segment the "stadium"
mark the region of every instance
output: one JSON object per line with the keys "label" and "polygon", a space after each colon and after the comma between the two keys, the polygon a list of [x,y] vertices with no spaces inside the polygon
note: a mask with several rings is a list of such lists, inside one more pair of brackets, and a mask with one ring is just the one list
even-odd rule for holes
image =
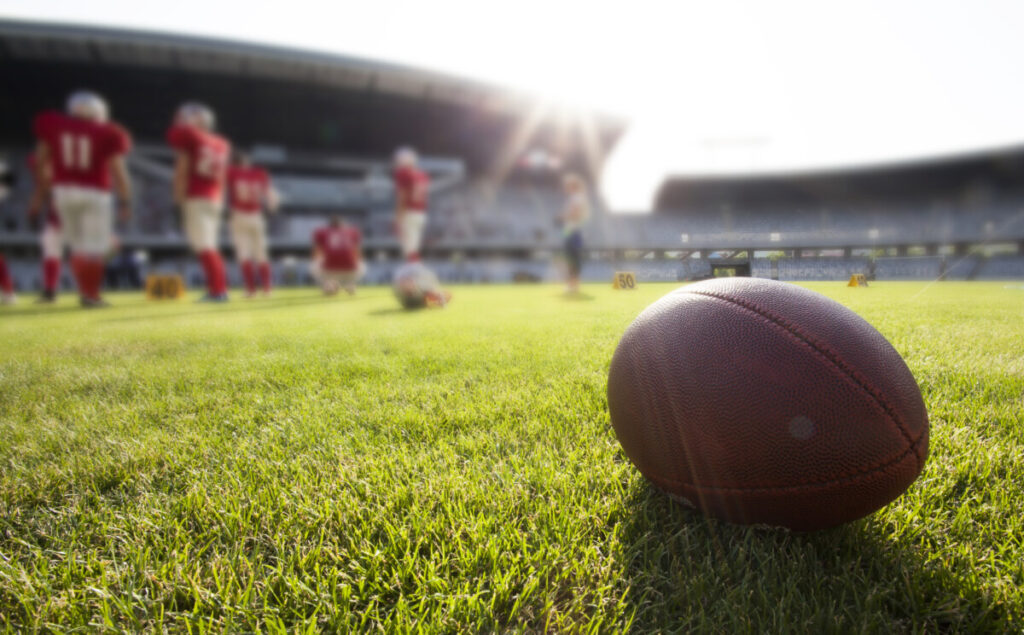
{"label": "stadium", "polygon": [[[0,160],[8,194],[0,203],[0,246],[20,297],[41,290],[39,231],[30,218],[32,118],[85,86],[102,94],[135,140],[127,164],[134,190],[134,216],[116,229],[117,250],[108,263],[109,310],[81,311],[70,303],[76,281],[65,270],[57,305],[0,307],[0,625],[5,631],[634,632],[824,631],[829,632],[1015,632],[1024,627],[1024,531],[1017,503],[1023,486],[1024,145],[817,168],[668,174],[645,209],[616,209],[600,188],[607,164],[631,127],[626,117],[569,108],[516,88],[388,62],[223,39],[137,30],[0,19]],[[862,519],[814,533],[717,521],[666,497],[639,474],[617,440],[608,401],[610,361],[624,332],[645,307],[685,284],[734,277],[792,282],[835,300],[876,327],[912,371],[928,409],[932,447],[923,471],[901,497]],[[282,206],[267,219],[275,295],[214,306],[144,297],[147,275],[179,274],[191,290],[204,284],[172,199],[176,156],[164,138],[178,103],[199,98],[217,113],[218,129],[270,172]],[[393,153],[414,146],[431,184],[422,260],[455,295],[443,310],[404,311],[389,286],[404,257],[394,222]],[[322,298],[310,272],[312,233],[338,215],[361,230],[368,272],[354,297]],[[563,176],[581,175],[592,210],[583,234],[583,294],[563,295]],[[219,237],[233,290],[242,285],[226,226]],[[751,383],[734,390],[738,403],[766,369],[738,358]],[[611,288],[620,271],[635,275],[636,289]],[[701,381],[714,381],[714,369],[696,369]],[[846,285],[862,275],[868,288]]]}
{"label": "stadium", "polygon": [[[59,104],[75,86],[91,85],[107,95],[137,138],[138,149],[129,160],[140,201],[133,225],[122,230],[121,246],[145,252],[146,270],[181,270],[188,278],[185,240],[178,228],[170,196],[171,152],[161,141],[175,103],[199,94],[213,105],[231,138],[269,168],[283,194],[284,208],[271,224],[271,246],[279,279],[305,284],[310,232],[330,214],[343,213],[362,227],[373,268],[368,279],[387,282],[399,249],[389,227],[393,198],[387,176],[393,148],[409,143],[427,153],[425,166],[435,177],[426,255],[444,280],[505,282],[517,279],[550,280],[558,274],[549,264],[561,241],[554,219],[562,205],[559,182],[549,165],[580,172],[595,183],[626,124],[599,114],[587,115],[580,126],[566,126],[563,114],[513,91],[422,71],[333,56],[180,36],[8,22],[0,25],[3,70],[8,86],[0,117],[25,126],[6,125],[0,143],[19,184],[0,210],[4,247],[27,258],[12,265],[22,289],[39,288],[34,251],[38,242],[25,214],[31,179],[24,172],[32,114]],[[596,214],[585,235],[588,255],[583,277],[592,281],[610,280],[615,270],[635,270],[641,280],[675,281],[707,278],[719,270],[783,280],[840,280],[860,272],[881,280],[1002,279],[1024,277],[1024,148],[999,148],[986,153],[811,173],[668,179],[643,214],[610,212],[595,189]],[[167,104],[151,98],[151,91],[170,92]]]}

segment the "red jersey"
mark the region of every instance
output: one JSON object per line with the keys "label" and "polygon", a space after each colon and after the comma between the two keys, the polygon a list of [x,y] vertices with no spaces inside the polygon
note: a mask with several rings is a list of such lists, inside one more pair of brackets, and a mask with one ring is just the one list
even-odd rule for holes
{"label": "red jersey", "polygon": [[253,166],[247,167],[231,166],[227,172],[227,184],[230,209],[245,213],[258,213],[262,211],[270,186],[270,180],[266,171],[262,168]]}
{"label": "red jersey", "polygon": [[231,148],[229,142],[221,136],[192,126],[175,124],[167,132],[167,142],[175,149],[186,154],[189,160],[186,194],[189,198],[207,199],[219,202],[222,198],[224,182]]}
{"label": "red jersey", "polygon": [[46,111],[36,116],[33,125],[34,135],[48,146],[52,184],[56,186],[68,185],[109,191],[112,183],[110,165],[113,159],[129,151],[131,147],[131,137],[124,129],[113,123],[92,121],[66,115],[56,111]]}
{"label": "red jersey", "polygon": [[[53,204],[52,197],[47,197],[42,203],[42,209],[37,211],[44,214],[46,224],[58,228],[61,226],[60,218],[57,214]],[[37,158],[35,153],[28,154],[27,163],[31,173],[38,184],[42,179],[37,167],[38,163]]]}
{"label": "red jersey", "polygon": [[358,265],[362,236],[358,228],[347,225],[336,227],[323,227],[316,230],[313,235],[313,244],[318,248],[322,255],[321,265],[324,270],[331,271],[354,271]]}
{"label": "red jersey", "polygon": [[396,193],[401,193],[406,203],[405,207],[407,211],[418,212],[425,212],[427,208],[430,178],[425,172],[413,167],[401,167],[394,170],[393,177]]}

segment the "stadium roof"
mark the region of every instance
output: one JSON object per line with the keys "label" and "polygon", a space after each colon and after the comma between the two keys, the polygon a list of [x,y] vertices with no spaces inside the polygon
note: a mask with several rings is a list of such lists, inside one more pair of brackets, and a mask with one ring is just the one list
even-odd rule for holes
{"label": "stadium roof", "polygon": [[725,206],[738,210],[757,210],[769,206],[817,206],[843,204],[856,201],[916,199],[922,200],[954,199],[979,189],[1012,189],[1017,192],[1024,187],[1024,144],[942,156],[859,165],[776,172],[737,174],[678,175],[667,177],[656,196],[655,209],[663,211],[681,211],[689,209],[719,209]]}
{"label": "stadium roof", "polygon": [[97,65],[132,66],[283,80],[341,88],[393,94],[501,110],[516,110],[529,107],[535,100],[526,94],[476,81],[462,79],[431,71],[347,56],[241,42],[164,33],[46,23],[0,20],[0,54],[17,60],[85,63]]}
{"label": "stadium roof", "polygon": [[[434,153],[448,151],[482,157],[526,120],[536,120],[544,101],[525,92],[427,70],[339,55],[209,38],[142,31],[5,20],[0,20],[0,72],[5,78],[5,89],[0,96],[0,113],[9,121],[28,121],[35,109],[60,105],[66,91],[85,86],[96,88],[111,98],[116,116],[123,116],[136,134],[149,137],[161,136],[174,104],[189,97],[207,100],[220,112],[229,111],[229,133],[245,142],[264,141],[302,145],[322,139],[314,130],[340,129],[322,140],[326,143],[342,143],[354,151],[378,152],[400,139],[425,146],[442,145]],[[599,137],[594,147],[602,161],[625,128],[624,120],[587,112]],[[556,112],[536,123],[536,139],[548,142],[566,136],[556,131]],[[413,112],[423,113],[433,131],[412,129],[408,122]],[[286,129],[283,121],[271,121],[267,115],[295,119]],[[574,142],[570,153],[584,153],[581,142]],[[374,128],[373,140],[365,132]],[[485,148],[466,148],[474,143]]]}

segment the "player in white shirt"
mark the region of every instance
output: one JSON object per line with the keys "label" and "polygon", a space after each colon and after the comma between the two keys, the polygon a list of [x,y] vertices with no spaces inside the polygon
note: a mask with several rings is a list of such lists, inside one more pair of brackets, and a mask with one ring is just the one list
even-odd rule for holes
{"label": "player in white shirt", "polygon": [[580,293],[580,278],[583,256],[583,240],[582,231],[583,227],[590,216],[590,206],[586,191],[585,185],[581,177],[575,174],[567,174],[562,182],[566,197],[565,207],[559,217],[563,226],[564,247],[568,273],[567,287],[566,292],[574,295]]}

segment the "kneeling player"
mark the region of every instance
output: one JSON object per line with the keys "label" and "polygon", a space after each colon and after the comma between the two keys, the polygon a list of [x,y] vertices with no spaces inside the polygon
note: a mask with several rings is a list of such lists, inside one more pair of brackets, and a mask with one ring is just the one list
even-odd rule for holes
{"label": "kneeling player", "polygon": [[358,228],[345,222],[340,216],[333,216],[328,226],[317,229],[313,235],[313,268],[314,276],[321,286],[325,295],[335,295],[342,287],[350,296],[355,293],[356,284],[366,272],[361,251],[361,233]]}
{"label": "kneeling player", "polygon": [[68,115],[54,111],[43,112],[34,120],[34,131],[38,141],[36,160],[40,166],[48,166],[51,172],[53,201],[59,215],[64,238],[70,244],[72,270],[78,286],[81,305],[87,308],[107,306],[99,295],[105,271],[105,257],[111,245],[113,202],[110,191],[112,185],[117,190],[121,221],[130,217],[131,187],[123,156],[131,147],[131,139],[123,128],[107,121],[107,104],[96,94],[84,91],[73,94],[68,101]]}

